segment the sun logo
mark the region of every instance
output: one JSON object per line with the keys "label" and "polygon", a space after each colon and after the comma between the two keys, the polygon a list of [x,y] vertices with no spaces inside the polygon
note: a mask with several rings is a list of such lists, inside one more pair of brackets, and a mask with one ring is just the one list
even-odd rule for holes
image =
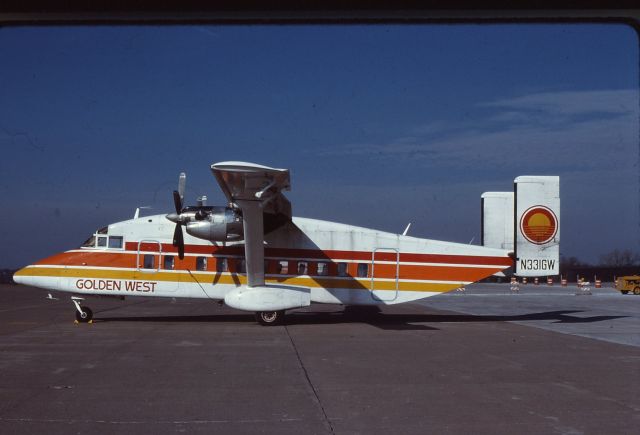
{"label": "sun logo", "polygon": [[556,216],[552,210],[543,206],[537,205],[526,210],[521,217],[520,222],[520,230],[524,237],[531,243],[541,245],[549,242],[554,238],[557,233],[558,227],[558,221]]}

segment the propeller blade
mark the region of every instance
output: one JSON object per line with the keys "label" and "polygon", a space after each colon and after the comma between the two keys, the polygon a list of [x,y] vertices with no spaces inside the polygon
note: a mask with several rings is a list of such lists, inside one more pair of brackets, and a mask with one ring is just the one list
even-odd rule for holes
{"label": "propeller blade", "polygon": [[180,197],[181,203],[184,201],[184,197],[186,181],[186,175],[184,172],[180,173],[178,187],[178,192]]}
{"label": "propeller blade", "polygon": [[182,199],[179,193],[179,192],[174,190],[173,193],[173,197],[175,209],[177,214],[180,215],[182,211]]}
{"label": "propeller blade", "polygon": [[184,242],[182,228],[182,226],[180,223],[176,224],[173,239],[173,246],[177,247],[178,248],[178,252],[180,260],[184,259]]}

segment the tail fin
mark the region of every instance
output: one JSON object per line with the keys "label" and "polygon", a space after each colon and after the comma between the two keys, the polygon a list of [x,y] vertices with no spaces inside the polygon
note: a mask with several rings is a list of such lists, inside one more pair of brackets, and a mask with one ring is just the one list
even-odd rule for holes
{"label": "tail fin", "polygon": [[514,192],[486,192],[481,195],[481,213],[482,217],[481,242],[483,246],[514,251]]}
{"label": "tail fin", "polygon": [[559,274],[560,209],[559,176],[520,176],[515,179],[514,184],[515,192],[486,192],[482,194],[482,246],[509,250],[515,252],[515,275],[526,277],[554,275]]}
{"label": "tail fin", "polygon": [[559,274],[560,213],[559,176],[521,176],[516,178],[514,184],[515,220],[514,225],[515,251],[516,267],[515,274],[524,277],[554,275]]}

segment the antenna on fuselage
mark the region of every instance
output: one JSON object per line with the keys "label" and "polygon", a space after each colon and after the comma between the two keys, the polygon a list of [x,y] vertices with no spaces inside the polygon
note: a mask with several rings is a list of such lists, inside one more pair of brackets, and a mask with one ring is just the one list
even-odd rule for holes
{"label": "antenna on fuselage", "polygon": [[409,222],[402,234],[402,236],[406,236],[410,228],[411,224],[411,222]]}
{"label": "antenna on fuselage", "polygon": [[139,214],[141,209],[150,209],[153,207],[149,206],[142,206],[137,208],[136,209],[133,220],[134,219],[138,219],[139,218]]}

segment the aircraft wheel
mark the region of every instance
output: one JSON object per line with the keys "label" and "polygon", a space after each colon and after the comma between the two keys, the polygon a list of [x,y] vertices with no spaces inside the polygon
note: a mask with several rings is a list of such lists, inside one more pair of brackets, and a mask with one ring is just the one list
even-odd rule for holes
{"label": "aircraft wheel", "polygon": [[634,290],[634,294],[636,295],[640,295],[640,287],[635,287]]}
{"label": "aircraft wheel", "polygon": [[82,313],[81,313],[76,310],[75,315],[76,313],[76,320],[81,323],[86,323],[92,320],[93,316],[92,310],[90,308],[86,307],[81,307],[82,311]]}
{"label": "aircraft wheel", "polygon": [[265,326],[268,326],[281,324],[284,318],[284,309],[279,311],[266,311],[256,312],[255,316],[258,323]]}
{"label": "aircraft wheel", "polygon": [[625,295],[629,293],[629,291],[627,290],[622,290],[621,293]]}

